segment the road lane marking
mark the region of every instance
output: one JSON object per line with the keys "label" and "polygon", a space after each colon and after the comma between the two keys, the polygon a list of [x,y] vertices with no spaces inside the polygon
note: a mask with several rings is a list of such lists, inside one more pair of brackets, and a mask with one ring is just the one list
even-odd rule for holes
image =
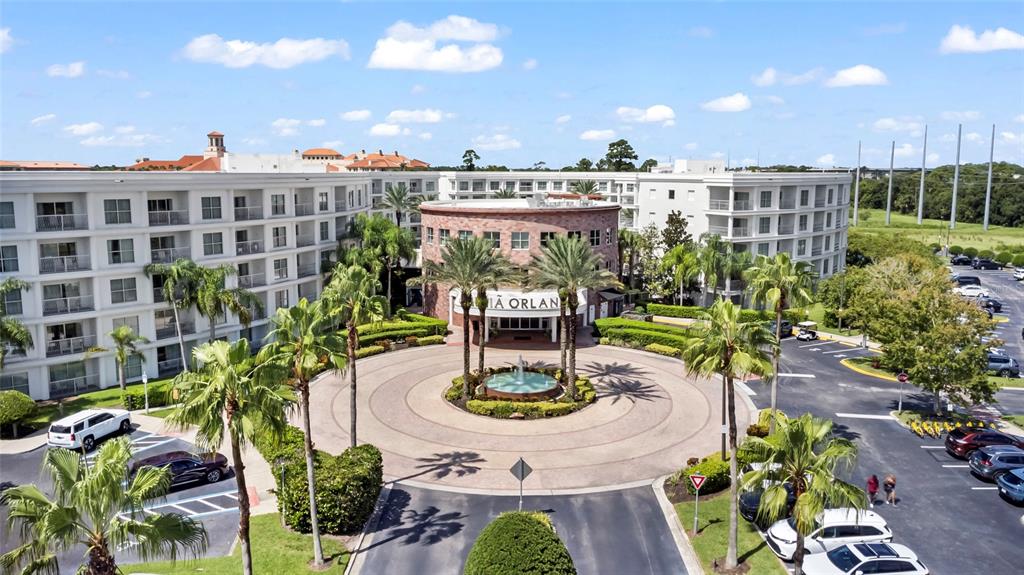
{"label": "road lane marking", "polygon": [[832,341],[821,341],[810,344],[808,344],[797,346],[802,349],[805,348],[825,345],[829,345],[838,342]]}
{"label": "road lane marking", "polygon": [[836,413],[835,415],[839,417],[864,419],[891,420],[895,421],[896,419],[894,416],[886,414],[887,415],[869,414],[845,413]]}
{"label": "road lane marking", "polygon": [[945,449],[945,447],[943,446],[923,445],[919,446],[923,449]]}
{"label": "road lane marking", "polygon": [[997,490],[998,488],[999,487],[991,486],[984,486],[982,487],[971,487],[972,490]]}
{"label": "road lane marking", "polygon": [[945,464],[941,466],[944,468],[969,468],[969,465],[965,464]]}
{"label": "road lane marking", "polygon": [[781,373],[777,375],[780,377],[804,378],[816,378],[815,374],[808,374],[786,373]]}
{"label": "road lane marking", "polygon": [[835,350],[823,351],[822,353],[823,355],[834,354],[843,353],[847,353],[850,351],[847,349],[837,349],[839,350]]}

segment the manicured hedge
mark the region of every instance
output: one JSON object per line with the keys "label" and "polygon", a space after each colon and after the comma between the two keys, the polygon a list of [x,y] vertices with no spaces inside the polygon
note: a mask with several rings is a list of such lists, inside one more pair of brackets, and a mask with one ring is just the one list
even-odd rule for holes
{"label": "manicured hedge", "polygon": [[992,250],[987,249],[983,249],[978,251],[978,257],[981,258],[989,259],[993,258],[994,254]]}
{"label": "manicured hedge", "polygon": [[1011,262],[1015,267],[1024,267],[1024,253],[1015,254]]}
{"label": "manicured hedge", "polygon": [[[648,312],[657,315],[669,317],[696,319],[702,318],[707,312],[707,308],[699,306],[684,306],[649,303],[647,307]],[[770,321],[774,319],[774,314],[765,311],[746,309],[740,310],[740,320],[744,322],[753,321]],[[793,322],[801,320],[798,313],[792,311],[784,312],[784,318]]]}
{"label": "manicured hedge", "polygon": [[684,327],[674,326],[620,318],[604,318],[595,320],[594,325],[600,335],[606,335],[602,332],[607,329],[615,329],[628,328],[654,332],[670,334],[679,336],[688,334],[688,329]]}
{"label": "manicured hedge", "polygon": [[615,328],[601,331],[613,342],[620,340],[626,343],[631,347],[643,348],[652,344],[657,344],[675,348],[681,350],[685,348],[687,344],[687,340],[681,335],[675,335],[644,330],[628,328]]}
{"label": "manicured hedge", "polygon": [[372,331],[358,337],[358,342],[360,347],[374,344],[378,341],[384,340],[395,341],[404,341],[407,336],[414,336],[418,338],[432,335],[436,335],[431,328],[415,326],[400,329],[396,329],[385,331]]}
{"label": "manicured hedge", "polygon": [[356,359],[360,359],[385,352],[386,350],[383,346],[373,345],[369,345],[367,346],[358,348],[356,351]]}
{"label": "manicured hedge", "polygon": [[416,346],[422,346],[444,344],[445,342],[445,336],[441,335],[433,335],[431,336],[421,337],[417,339]]}
{"label": "manicured hedge", "polygon": [[692,483],[688,480],[688,475],[699,474],[704,475],[706,479],[701,488],[701,495],[707,495],[719,492],[729,487],[730,483],[729,471],[730,465],[728,460],[722,461],[718,452],[703,458],[700,462],[677,472],[671,480],[676,483],[684,481],[687,491],[691,494],[695,494]]}
{"label": "manicured hedge", "polygon": [[1002,251],[995,255],[994,260],[995,261],[1005,266],[1011,263],[1013,256],[1010,252]]}
{"label": "manicured hedge", "polygon": [[953,245],[949,247],[949,253],[952,255],[960,255],[964,253],[964,248],[961,246],[957,245]]}
{"label": "manicured hedge", "polygon": [[977,256],[978,255],[978,251],[976,248],[972,247],[968,247],[964,249],[963,254],[969,257],[973,258]]}
{"label": "manicured hedge", "polygon": [[[150,408],[166,406],[172,403],[171,392],[173,386],[171,379],[159,384],[152,384],[148,385],[149,404]],[[121,402],[124,409],[131,411],[137,410],[145,408],[145,390],[140,386],[134,386],[131,391],[123,391],[121,395]]]}
{"label": "manicured hedge", "polygon": [[356,328],[360,339],[374,333],[378,334],[384,332],[414,328],[426,329],[429,333],[426,335],[440,335],[446,333],[448,324],[446,320],[443,320],[415,314],[407,314],[404,320],[396,320],[386,321],[361,325]]}
{"label": "manicured hedge", "polygon": [[570,554],[556,533],[550,521],[543,512],[504,512],[483,529],[469,552],[463,575],[520,575],[525,574],[548,575],[575,575],[577,572]]}
{"label": "manicured hedge", "polygon": [[644,350],[650,352],[673,357],[678,357],[681,355],[681,351],[677,348],[656,343],[645,345]]}
{"label": "manicured hedge", "polygon": [[19,423],[29,417],[35,412],[36,406],[35,402],[28,395],[16,390],[0,391],[0,426],[12,424],[15,438],[18,434],[17,429]]}

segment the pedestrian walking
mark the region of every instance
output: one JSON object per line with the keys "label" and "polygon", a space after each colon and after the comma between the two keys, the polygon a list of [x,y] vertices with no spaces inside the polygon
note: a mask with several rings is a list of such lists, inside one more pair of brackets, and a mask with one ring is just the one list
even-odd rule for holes
{"label": "pedestrian walking", "polygon": [[875,474],[872,474],[867,481],[867,491],[869,498],[869,505],[873,508],[876,500],[879,487],[879,480]]}
{"label": "pedestrian walking", "polygon": [[894,507],[897,503],[896,492],[896,478],[892,473],[885,476],[883,488],[886,494],[886,504],[892,504]]}

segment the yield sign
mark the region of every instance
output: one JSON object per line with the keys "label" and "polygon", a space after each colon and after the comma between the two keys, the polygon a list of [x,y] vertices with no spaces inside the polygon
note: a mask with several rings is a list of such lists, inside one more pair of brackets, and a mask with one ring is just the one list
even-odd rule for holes
{"label": "yield sign", "polygon": [[693,474],[689,475],[689,479],[694,487],[695,491],[699,491],[700,488],[705,481],[706,480],[706,476],[699,474]]}
{"label": "yield sign", "polygon": [[526,477],[532,473],[532,468],[526,463],[524,459],[520,457],[516,463],[510,468],[510,472],[520,481],[523,481]]}

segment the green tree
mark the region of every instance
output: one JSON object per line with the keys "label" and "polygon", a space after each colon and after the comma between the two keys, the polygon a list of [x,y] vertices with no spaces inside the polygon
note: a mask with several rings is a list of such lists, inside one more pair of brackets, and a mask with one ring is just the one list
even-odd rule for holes
{"label": "green tree", "polygon": [[846,309],[855,295],[866,282],[866,275],[865,268],[855,267],[849,267],[842,272],[821,280],[817,283],[817,299],[823,305],[825,313],[825,325],[837,327],[839,320],[843,321],[844,327],[849,327],[850,323]]}
{"label": "green tree", "polygon": [[619,139],[609,144],[605,159],[608,170],[619,172],[636,171],[636,167],[634,163],[628,160],[638,160],[638,155],[626,139]]}
{"label": "green tree", "polygon": [[364,228],[363,237],[363,247],[373,251],[383,265],[387,281],[386,292],[387,301],[391,304],[393,300],[392,295],[392,278],[401,268],[401,262],[414,260],[416,251],[415,238],[410,230],[391,223],[383,218],[378,218],[388,225],[369,225]]}
{"label": "green tree", "polygon": [[796,419],[780,418],[779,430],[768,440],[756,437],[748,437],[743,446],[744,451],[751,454],[751,460],[766,463],[756,470],[744,474],[742,483],[744,489],[758,489],[767,484],[761,497],[758,516],[770,522],[786,518],[790,512],[786,485],[791,486],[796,499],[791,513],[797,537],[794,559],[794,574],[801,575],[803,566],[805,537],[817,528],[817,519],[827,508],[850,508],[863,509],[867,498],[862,490],[838,477],[838,472],[852,470],[857,454],[857,447],[852,441],[833,436],[833,422],[806,414]]}
{"label": "green tree", "polygon": [[[773,259],[766,256],[759,256],[754,265],[745,272],[745,278],[754,301],[763,304],[775,312],[775,337],[777,342],[781,340],[782,320],[783,312],[792,307],[802,307],[813,301],[813,285],[815,274],[807,262],[793,262],[787,252],[778,252]],[[772,377],[769,428],[769,433],[774,432],[778,389],[777,378]],[[773,373],[780,373],[781,346],[777,344],[773,349]]]}
{"label": "green tree", "polygon": [[476,287],[475,304],[479,312],[478,347],[478,374],[482,377],[484,372],[487,325],[488,290],[517,282],[521,279],[520,274],[510,261],[495,248],[493,252],[493,260],[490,272],[482,277]]}
{"label": "green tree", "polygon": [[[138,345],[149,343],[149,339],[135,333],[129,325],[120,325],[108,334],[114,343],[114,356],[118,369],[118,378],[121,391],[126,389],[126,365],[133,357],[145,361],[145,355],[138,349]],[[103,353],[111,350],[101,347],[94,347],[87,350],[86,357],[96,353]]]}
{"label": "green tree", "polygon": [[700,276],[700,270],[696,252],[692,249],[692,245],[682,244],[672,248],[665,254],[662,264],[664,272],[670,275],[673,287],[678,291],[679,302],[682,306],[684,299],[684,293],[693,289],[694,280]]}
{"label": "green tree", "polygon": [[164,496],[171,486],[167,470],[143,466],[133,476],[128,471],[132,455],[129,440],[123,437],[104,442],[93,462],[88,462],[76,452],[60,448],[47,450],[43,456],[42,471],[52,486],[52,497],[33,484],[18,485],[3,492],[0,501],[7,506],[7,533],[19,533],[22,544],[0,556],[0,565],[5,573],[14,573],[19,567],[22,574],[61,572],[57,555],[84,544],[86,551],[86,562],[76,571],[81,575],[114,575],[120,573],[112,551],[130,546],[143,562],[166,556],[175,561],[182,555],[197,557],[207,550],[207,535],[201,523],[179,514],[142,511],[145,502]]}
{"label": "green tree", "polygon": [[531,265],[529,283],[538,289],[551,289],[566,292],[565,305],[568,324],[567,367],[565,371],[567,379],[567,391],[570,398],[576,400],[576,336],[579,300],[578,291],[583,290],[598,290],[621,285],[613,273],[605,268],[603,258],[594,252],[590,246],[579,238],[559,235],[553,238],[542,248],[540,256],[535,256]]}
{"label": "green tree", "polygon": [[463,164],[463,169],[467,171],[474,171],[476,168],[475,161],[480,160],[480,156],[472,149],[467,149],[464,153],[462,158]]}
{"label": "green tree", "polygon": [[179,312],[183,310],[187,310],[197,305],[199,292],[202,281],[202,268],[190,259],[181,258],[170,264],[151,263],[144,266],[144,272],[148,277],[158,276],[163,279],[161,288],[164,301],[170,303],[172,307],[183,366],[187,370],[189,366],[188,357],[186,353]]}
{"label": "green tree", "polygon": [[193,352],[200,369],[181,373],[173,381],[182,403],[166,418],[171,425],[183,429],[194,426],[197,430],[195,443],[200,450],[215,451],[223,444],[226,436],[230,443],[232,463],[235,475],[240,516],[238,534],[241,550],[243,574],[252,574],[252,564],[249,535],[250,509],[242,449],[254,442],[258,434],[280,435],[286,425],[285,400],[274,389],[283,374],[274,364],[254,365],[248,341],[243,338],[233,343],[214,341],[197,347]]}
{"label": "green tree", "polygon": [[597,182],[593,180],[578,180],[571,183],[571,193],[582,196],[586,196],[598,194],[599,195]]}
{"label": "green tree", "polygon": [[[627,229],[623,229],[618,231],[618,243],[621,280],[628,285],[632,289],[636,288],[635,280],[636,276],[637,260],[642,247],[642,238],[637,232]],[[627,280],[627,275],[624,270],[628,267],[628,281]],[[622,265],[628,261],[628,266]]]}
{"label": "green tree", "polygon": [[720,236],[713,234],[702,234],[701,242],[697,252],[697,260],[703,282],[703,288],[706,305],[708,301],[709,287],[712,301],[717,299],[718,293],[718,283],[725,273],[728,255],[728,248],[725,242],[721,240]]}
{"label": "green tree", "polygon": [[393,211],[395,215],[395,223],[401,227],[403,213],[411,213],[417,211],[421,200],[408,189],[405,183],[386,184],[384,196],[380,206]]}
{"label": "green tree", "polygon": [[594,165],[592,161],[585,157],[580,159],[574,167],[570,168],[569,172],[570,171],[591,171],[594,169]]}
{"label": "green tree", "polygon": [[30,289],[28,283],[16,278],[5,278],[0,283],[0,369],[4,368],[4,362],[7,354],[13,351],[24,353],[33,346],[32,336],[28,329],[19,321],[9,316],[6,306],[6,295],[11,292]]}
{"label": "green tree", "polygon": [[18,438],[19,434],[19,423],[34,413],[36,409],[36,405],[31,397],[20,391],[12,389],[0,391],[0,431],[4,425],[12,425],[13,438]]}
{"label": "green tree", "polygon": [[657,167],[658,163],[656,159],[650,158],[642,163],[639,168],[639,171],[644,172],[650,172],[653,168]]}
{"label": "green tree", "polygon": [[302,424],[309,502],[311,531],[313,536],[314,560],[323,563],[323,558],[315,490],[315,476],[314,453],[309,411],[310,403],[310,381],[324,369],[341,370],[347,365],[344,353],[344,343],[333,330],[337,320],[328,306],[326,298],[322,298],[312,303],[303,297],[291,308],[278,308],[271,322],[272,328],[265,338],[268,344],[259,351],[257,361],[264,366],[278,365],[283,369],[289,386],[297,393]]}
{"label": "green tree", "polygon": [[239,319],[240,323],[248,327],[253,318],[254,312],[262,312],[263,308],[262,300],[253,293],[241,287],[226,288],[226,278],[237,274],[237,270],[234,266],[227,264],[214,267],[199,267],[199,275],[200,279],[195,303],[198,313],[209,321],[210,327],[209,341],[216,340],[216,324],[219,319],[225,318],[228,312],[235,314]]}
{"label": "green tree", "polygon": [[725,568],[730,569],[737,567],[737,497],[738,475],[737,442],[738,436],[735,406],[735,380],[750,375],[765,377],[773,375],[768,357],[764,350],[776,346],[777,342],[767,328],[759,321],[743,322],[739,319],[741,308],[727,300],[718,300],[704,314],[704,322],[693,325],[681,355],[688,374],[709,378],[717,374],[722,377],[725,397],[724,406],[727,417],[730,466],[730,498],[728,548]]}
{"label": "green tree", "polygon": [[[658,298],[666,295],[664,288],[667,282],[659,274],[662,268],[662,256],[665,250],[661,233],[656,224],[652,223],[644,227],[639,234],[639,241],[637,246],[638,254],[638,262],[637,269],[640,280],[639,284],[632,287],[640,287]],[[631,281],[635,280],[632,272],[631,272]]]}
{"label": "green tree", "polygon": [[688,223],[685,217],[679,211],[673,210],[668,213],[665,225],[661,232],[663,242],[665,249],[670,250],[680,245],[689,244],[693,243],[693,238],[687,230]]}

